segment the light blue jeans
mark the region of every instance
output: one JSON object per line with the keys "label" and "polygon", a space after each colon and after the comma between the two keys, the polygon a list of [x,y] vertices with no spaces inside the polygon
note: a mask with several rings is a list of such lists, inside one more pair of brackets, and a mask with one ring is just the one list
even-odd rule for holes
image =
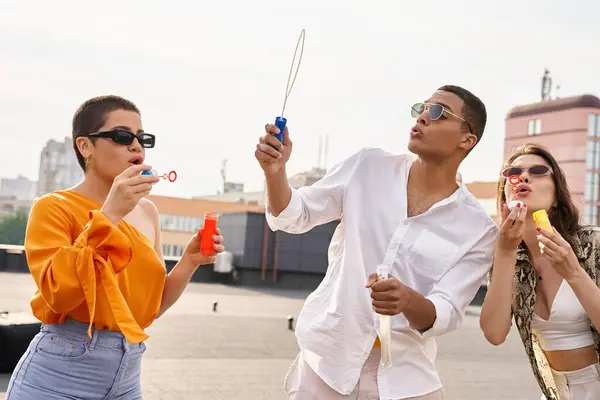
{"label": "light blue jeans", "polygon": [[7,400],[56,400],[73,399],[124,400],[143,399],[140,381],[142,356],[146,348],[144,343],[133,345],[128,342],[120,332],[94,330],[91,340],[87,335],[88,325],[68,319],[64,324],[42,325],[41,331],[34,338],[13,372],[7,391]]}

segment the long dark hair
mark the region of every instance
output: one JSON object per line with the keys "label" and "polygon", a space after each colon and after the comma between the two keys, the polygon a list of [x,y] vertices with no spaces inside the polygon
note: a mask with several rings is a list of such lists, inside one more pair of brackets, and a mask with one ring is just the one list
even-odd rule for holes
{"label": "long dark hair", "polygon": [[[569,244],[574,248],[574,239],[580,226],[579,223],[579,213],[573,202],[563,170],[559,167],[558,163],[549,150],[545,147],[541,145],[533,143],[526,143],[522,145],[514,148],[504,164],[503,168],[510,167],[517,158],[523,155],[535,155],[544,159],[552,169],[553,173],[551,174],[555,187],[556,205],[549,210],[549,218],[552,225]],[[500,213],[503,205],[506,201],[505,186],[506,182],[506,178],[500,177],[498,184],[497,206]]]}

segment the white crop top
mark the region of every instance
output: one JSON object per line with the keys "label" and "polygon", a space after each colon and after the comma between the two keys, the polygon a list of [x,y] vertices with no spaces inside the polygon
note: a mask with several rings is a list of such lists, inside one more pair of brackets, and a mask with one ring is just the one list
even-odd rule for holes
{"label": "white crop top", "polygon": [[589,346],[594,344],[593,336],[591,330],[591,322],[584,309],[570,286],[563,279],[550,310],[550,316],[548,321],[544,320],[534,312],[531,323],[531,327],[534,334],[538,337],[541,348],[545,351],[566,350],[570,350]]}

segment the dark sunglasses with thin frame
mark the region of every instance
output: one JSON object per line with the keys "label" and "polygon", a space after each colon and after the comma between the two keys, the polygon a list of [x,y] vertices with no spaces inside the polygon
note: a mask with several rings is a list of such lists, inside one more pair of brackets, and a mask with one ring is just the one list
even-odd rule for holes
{"label": "dark sunglasses with thin frame", "polygon": [[88,137],[92,138],[96,137],[101,138],[106,138],[110,139],[115,143],[122,145],[130,145],[136,138],[141,146],[145,148],[153,148],[155,145],[155,135],[143,132],[136,135],[129,131],[122,129],[115,129],[113,130],[100,132],[82,135],[84,137]]}
{"label": "dark sunglasses with thin frame", "polygon": [[535,165],[526,167],[516,166],[508,167],[502,170],[500,174],[503,178],[508,178],[512,176],[520,176],[525,171],[527,171],[529,175],[534,176],[544,176],[552,173],[552,168],[546,165],[541,164],[539,165]]}
{"label": "dark sunglasses with thin frame", "polygon": [[453,116],[468,125],[470,131],[471,131],[471,127],[469,123],[463,118],[457,115],[446,109],[443,105],[439,104],[421,103],[417,103],[412,106],[411,111],[411,116],[416,119],[426,111],[427,111],[430,120],[439,120],[446,113]]}

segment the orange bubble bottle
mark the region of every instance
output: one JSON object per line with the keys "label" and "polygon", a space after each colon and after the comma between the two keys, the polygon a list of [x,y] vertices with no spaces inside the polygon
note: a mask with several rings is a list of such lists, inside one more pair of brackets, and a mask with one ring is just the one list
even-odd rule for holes
{"label": "orange bubble bottle", "polygon": [[214,213],[206,213],[204,217],[204,221],[200,250],[201,254],[210,256],[215,255],[214,244],[213,236],[216,235],[217,223],[218,219],[218,215]]}

